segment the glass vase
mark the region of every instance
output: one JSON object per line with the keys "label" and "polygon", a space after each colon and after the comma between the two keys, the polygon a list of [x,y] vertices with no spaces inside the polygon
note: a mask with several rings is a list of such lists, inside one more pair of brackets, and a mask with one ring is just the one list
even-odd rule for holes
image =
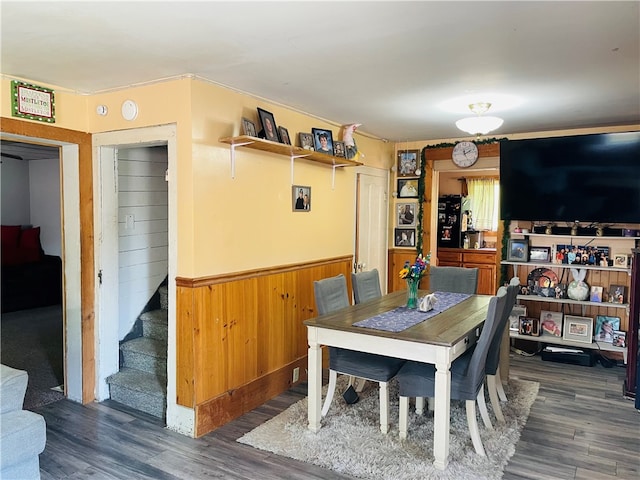
{"label": "glass vase", "polygon": [[412,309],[416,309],[418,304],[418,292],[419,280],[415,279],[407,280],[407,300],[406,307]]}

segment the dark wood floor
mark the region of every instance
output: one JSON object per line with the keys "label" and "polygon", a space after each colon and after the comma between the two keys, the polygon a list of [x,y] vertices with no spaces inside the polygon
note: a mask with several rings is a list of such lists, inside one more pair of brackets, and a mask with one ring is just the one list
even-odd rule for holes
{"label": "dark wood floor", "polygon": [[[254,480],[309,479],[343,479],[347,478],[324,469],[257,450],[234,441],[240,436],[278,413],[306,395],[306,384],[287,392],[231,423],[199,439],[192,439],[168,430],[156,418],[138,413],[111,401],[84,406],[64,400],[34,410],[44,415],[47,423],[47,446],[40,458],[42,479],[246,479]],[[640,479],[640,415],[631,401],[622,397],[623,368],[584,367],[541,361],[540,357],[511,356],[511,376],[540,381],[540,390],[514,455],[505,469],[504,479]]]}

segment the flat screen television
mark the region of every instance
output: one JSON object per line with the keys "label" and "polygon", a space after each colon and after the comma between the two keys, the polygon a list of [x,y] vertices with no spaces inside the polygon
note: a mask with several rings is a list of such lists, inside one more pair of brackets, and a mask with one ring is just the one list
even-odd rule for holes
{"label": "flat screen television", "polygon": [[500,206],[502,219],[538,222],[578,222],[585,224],[640,223],[640,131],[520,140],[501,140],[500,145]]}

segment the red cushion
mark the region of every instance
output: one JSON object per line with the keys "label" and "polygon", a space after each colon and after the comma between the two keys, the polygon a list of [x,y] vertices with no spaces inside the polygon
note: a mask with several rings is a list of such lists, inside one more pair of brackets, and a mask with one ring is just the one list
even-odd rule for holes
{"label": "red cushion", "polygon": [[17,253],[19,252],[18,248],[21,229],[21,225],[2,225],[1,230],[2,265],[14,265],[22,262],[21,256]]}
{"label": "red cushion", "polygon": [[32,262],[41,261],[43,253],[40,241],[40,227],[34,227],[22,231],[20,236],[19,247],[20,254],[22,257],[23,262]]}

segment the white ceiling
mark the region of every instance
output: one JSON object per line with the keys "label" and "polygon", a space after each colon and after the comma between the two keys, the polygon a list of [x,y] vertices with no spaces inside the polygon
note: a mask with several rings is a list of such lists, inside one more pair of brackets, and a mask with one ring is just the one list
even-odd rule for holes
{"label": "white ceiling", "polygon": [[[14,2],[1,0],[1,73],[8,78],[17,77],[89,94],[185,75],[193,75],[340,124],[362,122],[361,131],[393,142],[464,137],[453,122],[467,114],[465,101],[457,112],[442,110],[442,103],[465,95],[495,103],[490,112],[505,119],[503,126],[489,136],[562,129],[640,124],[640,2],[520,2],[384,2],[216,2],[77,2]],[[497,95],[515,95],[521,102],[518,107],[500,109]]]}

